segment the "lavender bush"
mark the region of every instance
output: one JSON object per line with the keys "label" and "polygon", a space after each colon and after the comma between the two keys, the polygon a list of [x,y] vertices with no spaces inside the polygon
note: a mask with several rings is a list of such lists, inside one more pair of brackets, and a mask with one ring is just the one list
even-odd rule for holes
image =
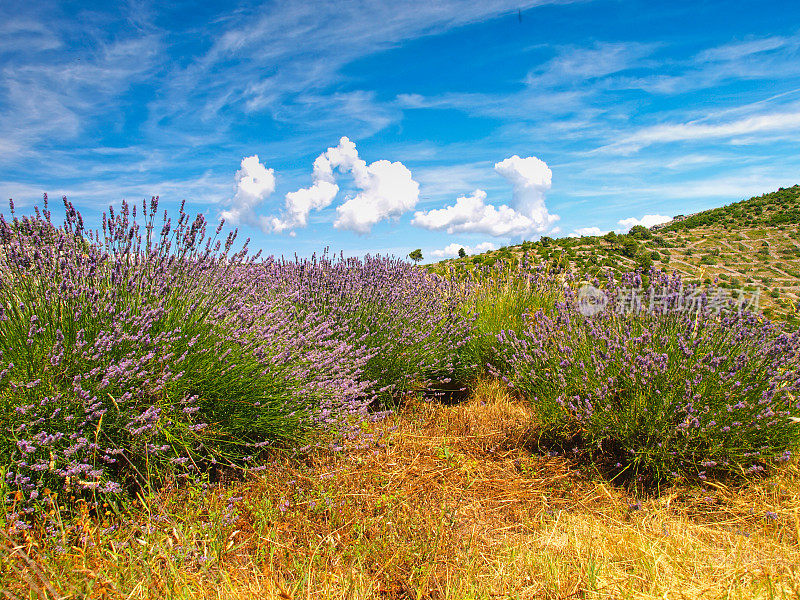
{"label": "lavender bush", "polygon": [[386,257],[345,258],[341,256],[332,259],[325,254],[308,259],[277,263],[275,267],[286,296],[298,306],[321,315],[335,324],[350,346],[364,350],[362,380],[370,383],[373,398],[383,405],[392,407],[408,393],[436,394],[443,389],[458,387],[472,375],[463,363],[459,349],[471,339],[473,317],[463,311],[464,289],[456,282],[427,272],[400,260]]}
{"label": "lavender bush", "polygon": [[143,227],[136,224],[136,208],[123,203],[121,213],[104,216],[102,233],[85,230],[80,214],[65,199],[66,221],[63,227],[54,227],[45,203],[45,213],[8,222],[0,216],[0,414],[5,430],[0,439],[0,459],[8,485],[34,499],[43,488],[119,492],[127,481],[148,482],[173,469],[203,469],[210,463],[245,464],[267,444],[300,442],[312,427],[347,420],[347,414],[364,414],[359,355],[329,320],[293,309],[270,285],[269,266],[247,256],[246,247],[233,253],[235,233],[218,240],[222,225],[210,234],[202,216],[192,220],[182,210],[175,224],[165,215],[159,232],[156,228],[157,199],[142,207]]}
{"label": "lavender bush", "polygon": [[[579,311],[575,296],[570,290],[552,312],[539,311],[529,316],[527,329],[521,334],[509,330],[498,335],[498,351],[503,357],[494,370],[532,402],[542,427],[540,443],[549,449],[558,448],[574,456],[584,458],[637,485],[658,485],[682,476],[703,479],[711,476],[761,472],[773,459],[786,460],[800,443],[800,426],[791,418],[800,416],[800,333],[786,333],[750,312],[727,309],[718,312],[711,302],[712,296],[683,285],[680,278],[653,271],[645,288],[638,274],[630,274],[620,284],[611,280],[605,290],[610,301],[605,309],[587,317]],[[625,306],[626,298],[640,299],[642,303]]]}
{"label": "lavender bush", "polygon": [[[166,213],[157,229],[158,199],[105,214],[100,232],[85,229],[81,216],[65,198],[66,223],[56,228],[47,209],[25,218],[0,216],[0,414],[5,430],[0,439],[0,467],[6,487],[34,502],[44,488],[113,495],[131,483],[148,484],[175,472],[203,472],[214,463],[259,468],[263,449],[274,445],[337,444],[337,438],[357,436],[364,419],[375,418],[410,394],[454,393],[488,368],[533,401],[542,427],[541,443],[560,447],[638,482],[662,482],[680,475],[703,477],[732,472],[758,472],[774,458],[785,459],[799,443],[798,416],[800,333],[784,333],[750,313],[716,312],[706,297],[657,271],[643,284],[639,275],[605,285],[612,302],[593,317],[580,314],[571,274],[526,264],[463,277],[434,275],[400,260],[368,256],[362,260],[324,255],[290,261],[248,255],[246,244],[235,252],[235,232],[223,236],[221,224],[212,232],[202,217],[191,219],[182,208],[174,225]],[[646,305],[658,290],[667,292],[653,311],[619,312],[616,291],[633,288]],[[681,305],[690,296],[695,302],[691,311]]]}
{"label": "lavender bush", "polygon": [[474,272],[458,273],[454,271],[449,272],[450,279],[459,282],[464,298],[462,309],[465,315],[475,315],[472,335],[467,340],[460,352],[462,363],[468,366],[474,374],[483,373],[487,364],[498,365],[504,358],[496,351],[497,337],[501,332],[512,331],[521,335],[527,327],[527,316],[539,310],[549,312],[563,296],[565,274],[552,265],[531,263],[526,252],[519,264],[507,264],[500,262],[490,267],[479,267]]}

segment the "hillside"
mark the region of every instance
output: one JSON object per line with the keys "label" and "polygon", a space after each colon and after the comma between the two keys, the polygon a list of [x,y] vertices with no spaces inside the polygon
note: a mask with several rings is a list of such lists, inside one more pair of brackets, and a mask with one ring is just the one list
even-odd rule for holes
{"label": "hillside", "polygon": [[735,227],[744,227],[753,228],[761,226],[776,227],[800,224],[800,185],[796,185],[790,188],[781,188],[775,192],[765,194],[722,207],[705,211],[688,216],[684,219],[676,220],[664,225],[655,226],[653,230],[670,231],[680,231],[713,227],[720,227],[729,229]]}
{"label": "hillside", "polygon": [[748,296],[758,291],[760,306],[766,316],[786,321],[792,326],[800,326],[800,185],[796,185],[746,200],[684,217],[680,216],[669,223],[648,230],[640,226],[623,235],[611,233],[601,236],[589,236],[577,238],[543,238],[465,258],[448,260],[429,266],[432,270],[442,272],[451,266],[458,270],[471,269],[482,265],[491,266],[501,260],[515,265],[527,252],[528,260],[570,268],[591,277],[610,269],[617,273],[653,266],[680,273],[689,281],[711,283],[717,278],[721,287],[747,290]]}

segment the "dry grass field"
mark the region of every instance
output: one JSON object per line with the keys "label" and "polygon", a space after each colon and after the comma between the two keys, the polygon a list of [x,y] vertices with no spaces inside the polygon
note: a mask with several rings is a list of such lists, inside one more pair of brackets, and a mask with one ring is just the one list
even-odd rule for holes
{"label": "dry grass field", "polygon": [[637,497],[589,472],[580,472],[564,458],[541,456],[535,452],[536,429],[527,408],[494,383],[483,382],[468,402],[451,406],[411,400],[400,413],[373,427],[380,437],[374,448],[291,457],[278,455],[266,471],[202,486],[174,487],[140,500],[126,512],[79,516],[82,539],[49,537],[29,531],[1,543],[0,579],[4,598],[213,598],[218,599],[283,598],[540,599],[649,598],[794,598],[800,596],[800,473],[794,461],[778,473],[743,484],[678,485],[649,497]]}

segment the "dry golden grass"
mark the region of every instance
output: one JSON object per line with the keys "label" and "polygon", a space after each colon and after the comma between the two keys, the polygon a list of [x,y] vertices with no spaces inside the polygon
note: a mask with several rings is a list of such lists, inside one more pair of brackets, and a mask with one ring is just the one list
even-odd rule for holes
{"label": "dry golden grass", "polygon": [[[658,497],[640,500],[574,469],[564,459],[536,457],[524,448],[531,432],[529,412],[493,383],[481,383],[471,401],[453,407],[414,401],[392,420],[375,426],[375,432],[391,430],[386,447],[294,459],[282,458],[257,477],[220,486],[165,491],[112,532],[84,515],[89,543],[74,545],[59,555],[40,539],[31,538],[5,550],[0,577],[6,597],[52,597],[43,584],[45,578],[64,597],[85,598],[453,598],[538,598],[547,599],[640,598],[792,598],[800,595],[800,478],[796,467],[736,489],[718,485],[667,490]],[[23,555],[36,559],[42,572],[25,583]]]}

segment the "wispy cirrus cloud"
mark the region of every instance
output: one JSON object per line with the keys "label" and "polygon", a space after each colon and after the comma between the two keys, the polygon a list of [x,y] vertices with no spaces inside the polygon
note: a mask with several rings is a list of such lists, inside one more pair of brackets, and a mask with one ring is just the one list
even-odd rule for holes
{"label": "wispy cirrus cloud", "polygon": [[[563,0],[494,0],[478,3],[456,0],[433,3],[415,0],[402,6],[402,11],[393,3],[344,1],[333,4],[307,3],[284,3],[262,6],[227,20],[224,30],[204,53],[189,65],[172,73],[162,97],[151,104],[154,123],[166,118],[182,120],[179,107],[187,96],[203,107],[204,119],[219,119],[217,126],[230,124],[229,111],[265,111],[286,122],[301,123],[334,109],[339,115],[358,121],[364,101],[371,102],[372,112],[384,111],[383,120],[363,124],[367,129],[353,132],[359,137],[385,123],[387,117],[397,119],[399,114],[377,104],[367,90],[354,90],[341,96],[337,102],[326,89],[343,79],[341,68],[355,59],[393,48],[402,42],[441,33],[502,14],[546,4],[563,3]],[[219,67],[246,55],[247,61],[238,63],[236,69],[227,72]]]}
{"label": "wispy cirrus cloud", "polygon": [[[108,10],[70,11],[54,3],[32,5],[12,0],[0,10],[0,55],[10,53],[2,65],[0,85],[0,164],[19,169],[25,162],[59,160],[58,171],[116,179],[122,189],[141,189],[144,171],[150,171],[153,190],[176,168],[203,178],[210,168],[221,182],[223,161],[252,151],[252,140],[236,140],[251,124],[273,121],[281,139],[267,133],[258,148],[260,156],[297,155],[329,141],[332,131],[348,130],[356,138],[368,137],[402,121],[402,109],[392,98],[382,99],[367,81],[363,87],[341,85],[350,79],[341,70],[351,62],[419,38],[438,35],[505,14],[564,0],[494,0],[478,4],[457,0],[431,4],[418,0],[401,8],[389,2],[290,3],[275,3],[206,9],[206,23],[180,18],[167,25],[165,8],[146,2],[110,6]],[[126,145],[137,144],[127,157],[101,162],[86,147]],[[75,151],[62,154],[61,147],[68,139]]]}
{"label": "wispy cirrus cloud", "polygon": [[624,137],[620,140],[599,149],[604,152],[632,153],[651,145],[682,141],[697,141],[734,138],[740,136],[776,132],[800,131],[800,110],[785,112],[777,112],[755,115],[731,121],[711,123],[696,121],[684,123],[663,124],[643,128]]}
{"label": "wispy cirrus cloud", "polygon": [[593,86],[606,77],[640,67],[644,64],[658,64],[646,59],[658,48],[658,44],[645,44],[633,42],[594,43],[591,47],[565,46],[556,48],[553,57],[528,71],[520,80],[518,89],[510,93],[497,94],[485,93],[450,93],[428,96],[412,92],[400,94],[397,99],[401,106],[408,109],[458,109],[477,115],[504,118],[520,118],[527,121],[540,120],[544,117],[574,113],[597,116],[605,111],[591,107],[589,100],[596,94]]}
{"label": "wispy cirrus cloud", "polygon": [[398,103],[406,109],[457,109],[472,115],[516,120],[505,133],[512,136],[530,130],[535,137],[544,133],[595,142],[602,151],[631,153],[653,144],[675,141],[711,140],[741,136],[741,143],[753,143],[761,135],[796,130],[795,108],[788,93],[723,109],[742,114],[740,119],[712,122],[707,110],[702,117],[693,119],[684,111],[685,122],[674,122],[682,111],[674,109],[665,115],[672,123],[646,124],[644,108],[648,102],[620,99],[623,91],[675,96],[731,82],[776,78],[800,78],[800,35],[755,37],[708,48],[678,59],[668,54],[670,48],[664,43],[617,42],[594,42],[589,46],[564,46],[556,48],[554,57],[529,70],[518,90],[500,95],[484,93],[451,93],[429,96],[411,92],[398,95]]}
{"label": "wispy cirrus cloud", "polygon": [[173,178],[149,175],[121,183],[115,179],[105,180],[101,179],[69,182],[61,182],[50,179],[27,181],[16,179],[0,179],[0,198],[13,198],[18,206],[31,206],[41,202],[43,193],[47,193],[57,209],[62,195],[77,202],[79,207],[90,212],[98,212],[107,209],[111,205],[117,205],[123,200],[137,202],[155,195],[170,199],[181,198],[190,198],[192,209],[216,218],[220,201],[230,197],[231,183],[230,173],[225,177],[219,177],[208,173],[197,176],[180,177],[177,173]]}
{"label": "wispy cirrus cloud", "polygon": [[590,47],[566,46],[558,49],[557,55],[529,72],[524,80],[526,84],[538,87],[568,87],[585,86],[586,82],[621,73],[629,70],[655,66],[657,62],[648,58],[662,45],[655,43],[625,42],[595,42]]}
{"label": "wispy cirrus cloud", "polygon": [[19,55],[32,51],[41,53],[63,47],[63,42],[55,32],[47,27],[42,23],[30,17],[25,17],[6,15],[6,17],[0,24],[0,55],[5,54]]}
{"label": "wispy cirrus cloud", "polygon": [[777,36],[771,36],[763,38],[754,38],[746,40],[733,42],[700,51],[696,56],[697,62],[720,62],[737,61],[742,59],[786,49],[795,50],[800,46],[800,36],[787,37]]}
{"label": "wispy cirrus cloud", "polygon": [[[669,95],[683,94],[720,85],[727,82],[772,79],[776,77],[791,78],[800,74],[800,33],[789,36],[774,36],[758,37],[752,36],[748,38],[710,47],[682,59],[672,59],[661,64],[655,63],[652,72],[634,75],[619,75],[607,83],[611,89],[637,89],[650,93]],[[664,72],[663,66],[668,66],[669,70]]]}
{"label": "wispy cirrus cloud", "polygon": [[83,24],[80,31],[81,44],[75,44],[76,32],[62,26],[58,10],[45,10],[24,17],[12,16],[15,7],[8,5],[7,10],[0,9],[0,57],[4,56],[0,80],[0,137],[13,142],[24,153],[53,140],[71,140],[102,122],[121,117],[125,109],[125,94],[134,84],[149,81],[162,61],[162,37],[157,31],[138,27],[111,36],[107,29],[113,17],[99,15]]}

